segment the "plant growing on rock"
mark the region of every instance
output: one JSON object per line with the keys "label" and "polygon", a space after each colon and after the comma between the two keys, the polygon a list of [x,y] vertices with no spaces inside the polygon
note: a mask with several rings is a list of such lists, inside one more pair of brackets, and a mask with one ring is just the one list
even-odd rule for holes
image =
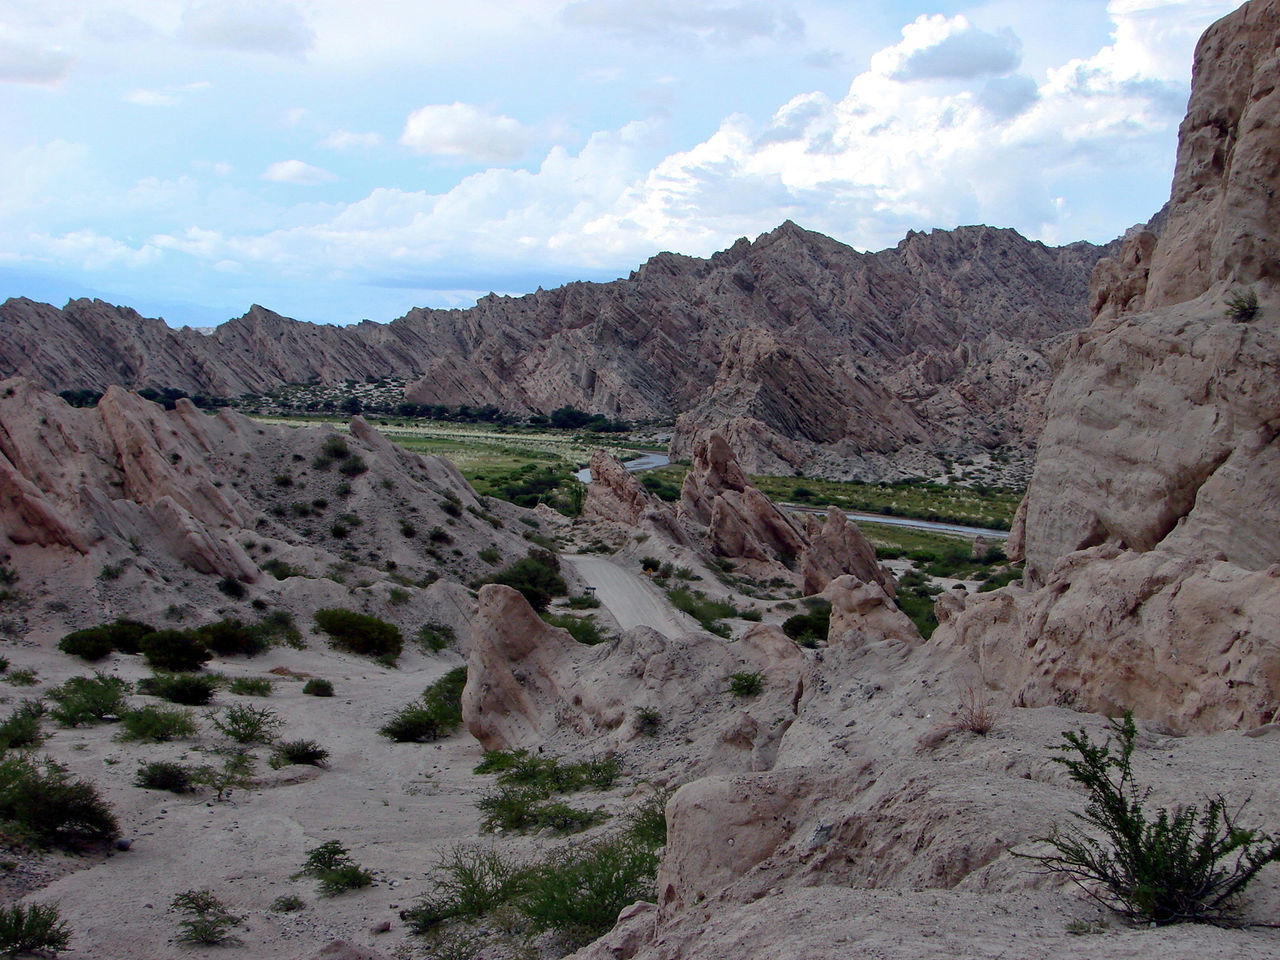
{"label": "plant growing on rock", "polygon": [[747,672],[732,673],[729,678],[729,690],[735,697],[748,698],[758,695],[763,690],[763,677],[759,671]]}
{"label": "plant growing on rock", "polygon": [[1268,833],[1239,827],[1235,821],[1244,804],[1231,811],[1222,795],[1209,799],[1203,809],[1191,804],[1174,810],[1145,808],[1151,789],[1138,787],[1130,768],[1137,728],[1128,712],[1122,720],[1112,720],[1111,731],[1117,742],[1113,753],[1111,736],[1101,745],[1093,744],[1086,731],[1064,733],[1064,756],[1051,758],[1066,768],[1070,779],[1086,788],[1090,799],[1084,813],[1075,815],[1087,830],[1055,831],[1038,839],[1052,846],[1052,854],[1030,856],[1051,872],[1065,874],[1101,903],[1131,920],[1161,925],[1179,922],[1236,923],[1233,910],[1237,898],[1265,865],[1280,859],[1280,841]]}

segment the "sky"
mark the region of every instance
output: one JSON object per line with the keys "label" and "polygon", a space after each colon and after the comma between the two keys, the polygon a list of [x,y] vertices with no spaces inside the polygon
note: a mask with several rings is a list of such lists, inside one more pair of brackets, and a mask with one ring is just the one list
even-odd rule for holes
{"label": "sky", "polygon": [[62,304],[71,297],[98,297],[180,325],[208,326],[244,313],[252,303],[312,322],[388,321],[415,306],[465,307],[489,292],[517,295],[567,282],[621,277],[660,250],[703,256],[792,220],[863,250],[890,248],[908,232],[977,223],[1008,227],[1049,244],[1109,240],[1150,217],[1168,198],[1178,125],[1186,108],[1194,43],[1204,28],[1239,5],[1231,0],[225,0],[0,0],[0,286],[0,293]]}

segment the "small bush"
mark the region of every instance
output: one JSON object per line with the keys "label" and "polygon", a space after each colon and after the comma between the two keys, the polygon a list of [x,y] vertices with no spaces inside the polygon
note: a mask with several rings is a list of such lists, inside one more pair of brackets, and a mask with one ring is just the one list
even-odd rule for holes
{"label": "small bush", "polygon": [[185,915],[179,922],[180,932],[177,939],[181,942],[205,945],[216,945],[237,941],[231,934],[231,930],[242,923],[244,918],[233,914],[209,889],[197,890],[192,889],[176,895],[171,902],[170,909]]}
{"label": "small bush", "polygon": [[601,631],[595,619],[590,616],[579,617],[566,614],[558,615],[544,612],[539,615],[549,625],[565,629],[578,643],[591,646],[600,644],[610,639],[608,635]]}
{"label": "small bush", "polygon": [[554,553],[534,548],[527,557],[517,561],[487,580],[486,582],[507,585],[520,592],[535,610],[544,611],[553,597],[566,595],[568,591],[567,585],[559,571],[559,562]]}
{"label": "small bush", "polygon": [[78,657],[89,662],[96,662],[108,656],[114,649],[109,632],[105,627],[91,627],[67,633],[58,643],[58,648],[66,654]]}
{"label": "small bush", "polygon": [[567,605],[572,609],[593,609],[601,607],[601,601],[593,595],[582,595],[571,597],[567,601]]}
{"label": "small bush", "polygon": [[275,745],[270,765],[276,768],[288,765],[310,765],[318,767],[326,766],[329,752],[313,740],[297,740],[279,742]]}
{"label": "small bush", "polygon": [[830,613],[829,609],[797,614],[786,619],[782,625],[783,632],[798,643],[807,646],[827,639],[830,627]]}
{"label": "small bush", "polygon": [[1203,811],[1194,805],[1148,811],[1144,805],[1151,791],[1137,786],[1130,767],[1137,729],[1129,713],[1110,724],[1118,750],[1113,754],[1111,736],[1100,746],[1092,743],[1086,731],[1064,733],[1063,756],[1051,758],[1066,768],[1069,778],[1086,789],[1090,799],[1084,813],[1076,815],[1089,831],[1055,831],[1038,839],[1052,846],[1054,853],[1031,857],[1051,872],[1063,873],[1112,910],[1136,921],[1158,925],[1183,922],[1231,923],[1237,898],[1265,865],[1280,860],[1280,841],[1268,833],[1237,827],[1233,814],[1221,795],[1209,800]]}
{"label": "small bush", "polygon": [[178,794],[187,793],[195,790],[195,781],[191,769],[179,763],[166,761],[154,761],[140,765],[134,780],[135,785],[145,789],[162,790]]}
{"label": "small bush", "polygon": [[301,872],[319,881],[319,889],[322,895],[334,896],[350,890],[369,886],[373,880],[373,873],[360,867],[350,858],[347,849],[337,840],[327,842],[309,851]]}
{"label": "small bush", "polygon": [[549,827],[557,833],[571,833],[586,829],[603,820],[606,816],[598,811],[590,811],[574,808],[561,801],[547,802],[548,792],[539,786],[511,784],[500,784],[498,788],[480,798],[476,805],[481,814],[481,830],[485,832],[525,832]]}
{"label": "small bush", "polygon": [[157,674],[139,681],[138,688],[139,692],[157,697],[173,703],[189,706],[201,706],[209,704],[214,696],[217,686],[217,679],[208,675],[189,673],[177,673],[175,674]]}
{"label": "small bush", "polygon": [[403,650],[403,637],[396,626],[372,616],[341,608],[330,608],[316,611],[314,615],[316,626],[330,637],[331,646],[357,654],[372,657],[394,663]]}
{"label": "small bush", "polygon": [[273,900],[269,908],[274,912],[295,912],[305,908],[305,902],[299,897],[295,895],[281,895]]}
{"label": "small bush", "polygon": [[246,589],[243,583],[239,580],[231,576],[227,576],[220,579],[217,584],[217,589],[232,599],[240,599],[244,597],[246,593]]}
{"label": "small bush", "polygon": [[661,726],[662,716],[658,711],[645,707],[638,709],[635,713],[635,727],[637,732],[646,736],[656,736]]}
{"label": "small bush", "polygon": [[275,737],[275,732],[284,722],[275,712],[268,708],[258,708],[245,704],[236,704],[227,708],[222,715],[209,714],[208,719],[219,732],[239,744],[270,743]]}
{"label": "small bush", "polygon": [[754,697],[763,690],[763,678],[760,672],[739,672],[732,674],[729,678],[729,690],[735,697],[744,698]]}
{"label": "small bush", "polygon": [[332,682],[326,679],[320,678],[313,678],[306,681],[302,690],[303,694],[318,697],[331,697],[335,694]]}
{"label": "small bush", "polygon": [[404,917],[413,933],[426,934],[443,921],[456,919],[476,920],[524,893],[527,869],[494,848],[460,844],[443,856],[437,866],[443,875],[435,880],[432,894],[405,912]]}
{"label": "small bush", "polygon": [[409,703],[378,731],[381,735],[395,742],[430,742],[449,736],[462,723],[461,706],[461,694],[466,682],[466,667],[459,667],[454,669],[425,689],[421,702]]}
{"label": "small bush", "polygon": [[20,903],[0,908],[0,953],[7,957],[28,953],[41,953],[53,955],[66,948],[71,936],[70,931],[60,917],[58,908],[53,905],[34,905],[27,907]]}
{"label": "small bush", "polygon": [[39,761],[28,755],[10,753],[0,759],[0,819],[20,834],[42,844],[74,844],[81,841],[109,840],[116,835],[118,827],[115,817],[91,783],[72,777],[63,766],[48,758]]}
{"label": "small bush", "polygon": [[664,790],[656,792],[639,803],[628,815],[626,834],[641,844],[654,849],[660,848],[666,844],[667,832],[665,809],[673,791]]}
{"label": "small bush", "polygon": [[237,619],[228,619],[203,625],[195,630],[195,634],[207,649],[220,656],[234,656],[241,655],[251,657],[263,652],[270,645],[263,632]]}
{"label": "small bush", "polygon": [[28,687],[36,685],[39,681],[37,671],[33,669],[22,669],[18,670],[11,670],[4,672],[3,680],[13,686],[20,687]]}
{"label": "small bush", "polygon": [[1246,322],[1253,319],[1257,314],[1259,307],[1257,292],[1251,289],[1245,294],[1233,293],[1228,297],[1227,304],[1226,316],[1238,322]]}
{"label": "small bush", "polygon": [[235,695],[267,697],[271,695],[273,687],[272,681],[266,678],[258,677],[252,678],[242,677],[232,679],[229,685],[229,692]]}
{"label": "small bush", "polygon": [[425,624],[418,631],[417,638],[423,647],[432,652],[438,652],[456,644],[456,634],[451,626],[434,621]]}
{"label": "small bush", "polygon": [[41,723],[45,711],[44,706],[40,701],[27,699],[15,708],[0,724],[0,751],[16,748],[31,747],[39,744],[42,738]]}
{"label": "small bush", "polygon": [[120,716],[121,729],[117,737],[123,741],[164,742],[193,737],[197,731],[195,720],[189,711],[176,708],[163,708],[149,705],[141,708],[126,710]]}
{"label": "small bush", "polygon": [[349,478],[353,478],[367,471],[368,467],[364,460],[357,454],[351,454],[339,463],[338,469],[341,474]]}
{"label": "small bush", "polygon": [[150,633],[141,639],[139,649],[152,669],[177,673],[198,670],[211,658],[211,654],[197,634],[187,631],[168,629]]}
{"label": "small bush", "polygon": [[194,774],[196,781],[215,790],[216,801],[222,802],[231,792],[237,789],[248,789],[256,785],[255,774],[255,758],[243,750],[224,751],[222,767],[201,767]]}
{"label": "small bush", "polygon": [[91,677],[72,677],[48,694],[55,704],[50,713],[54,720],[64,726],[71,727],[101,723],[109,718],[119,717],[125,708],[125,700],[131,685],[117,677],[96,673]]}

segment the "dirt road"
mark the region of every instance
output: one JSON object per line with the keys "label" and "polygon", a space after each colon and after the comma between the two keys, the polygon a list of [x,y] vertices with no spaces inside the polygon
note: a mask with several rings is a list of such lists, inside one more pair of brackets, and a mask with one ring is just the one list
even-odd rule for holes
{"label": "dirt road", "polygon": [[562,558],[572,564],[586,583],[595,588],[596,596],[609,610],[624,630],[637,626],[648,626],[668,637],[676,637],[699,629],[695,620],[673,607],[656,587],[646,579],[601,556],[572,555]]}

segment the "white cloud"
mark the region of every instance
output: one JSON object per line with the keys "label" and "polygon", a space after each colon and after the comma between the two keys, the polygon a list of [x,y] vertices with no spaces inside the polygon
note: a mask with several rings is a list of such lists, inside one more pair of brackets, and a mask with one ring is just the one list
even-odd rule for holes
{"label": "white cloud", "polygon": [[281,0],[202,0],[190,4],[183,13],[179,34],[181,38],[195,45],[212,48],[293,56],[304,54],[311,49],[315,41],[315,34],[295,5]]}
{"label": "white cloud", "polygon": [[306,186],[315,186],[335,180],[335,175],[328,170],[294,159],[271,163],[261,175],[262,179],[274,182]]}
{"label": "white cloud", "polygon": [[895,80],[962,79],[1005,75],[1017,68],[1021,60],[1021,40],[1007,27],[990,33],[975,28],[964,16],[923,15],[902,30],[903,41],[880,52],[872,58],[871,69]]}
{"label": "white cloud", "polygon": [[342,150],[347,150],[360,148],[367,149],[379,146],[382,142],[382,135],[376,132],[355,132],[343,130],[335,130],[328,134],[320,141],[320,145],[329,149]]}
{"label": "white cloud", "polygon": [[760,0],[741,0],[735,3],[711,2],[707,0],[580,0],[563,9],[562,20],[574,26],[604,31],[625,40],[645,39],[652,42],[735,46],[757,39],[794,40],[804,36],[803,22],[788,3]]}
{"label": "white cloud", "polygon": [[456,102],[449,105],[427,105],[412,112],[407,119],[400,141],[404,145],[422,153],[490,163],[511,163],[523,156],[532,138],[531,131],[511,117],[489,113],[469,104]]}
{"label": "white cloud", "polygon": [[177,96],[170,92],[141,89],[137,89],[125,95],[123,99],[127,102],[146,107],[164,107],[176,105],[179,101]]}
{"label": "white cloud", "polygon": [[57,85],[65,76],[76,58],[62,50],[0,38],[0,81],[45,85]]}

